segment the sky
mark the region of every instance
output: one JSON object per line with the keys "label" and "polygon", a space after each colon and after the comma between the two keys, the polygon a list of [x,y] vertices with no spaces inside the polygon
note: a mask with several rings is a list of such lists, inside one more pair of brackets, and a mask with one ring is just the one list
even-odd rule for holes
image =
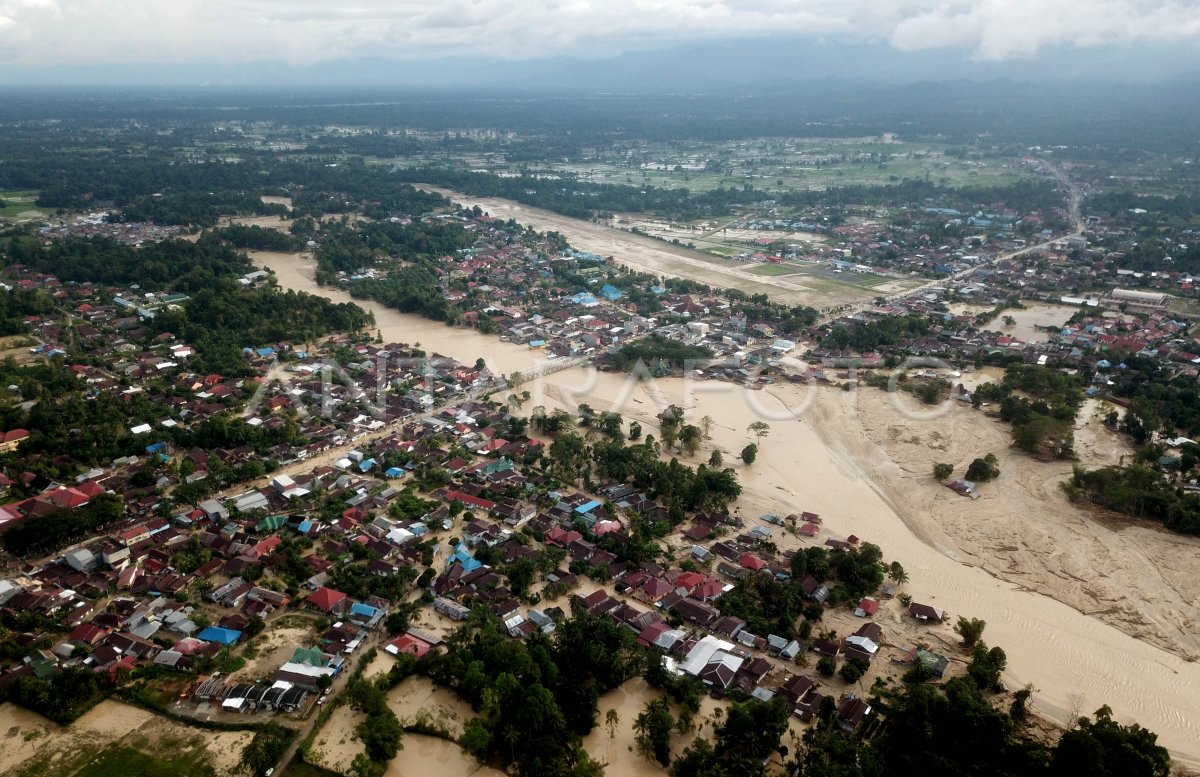
{"label": "sky", "polygon": [[1056,71],[1074,61],[1100,68],[1100,75],[1120,75],[1124,69],[1166,76],[1200,72],[1200,0],[645,0],[80,0],[0,0],[0,83],[150,83],[170,81],[251,83],[318,77],[368,81],[383,77],[416,83],[486,77],[494,64],[497,74],[533,79],[574,69],[581,79],[627,62],[669,62],[673,52],[712,52],[733,65],[762,45],[782,53],[797,51],[820,76],[839,71],[863,56],[884,77],[895,72],[952,76]]}

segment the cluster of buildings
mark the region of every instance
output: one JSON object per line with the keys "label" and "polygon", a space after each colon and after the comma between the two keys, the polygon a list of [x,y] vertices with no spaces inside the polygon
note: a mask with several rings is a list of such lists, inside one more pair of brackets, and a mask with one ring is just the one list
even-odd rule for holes
{"label": "cluster of buildings", "polygon": [[185,232],[187,228],[176,225],[160,225],[148,222],[109,221],[110,211],[100,211],[81,215],[69,224],[65,223],[40,227],[37,231],[38,238],[44,243],[75,237],[99,237],[108,238],[125,245],[139,246],[148,243],[154,243],[169,239]]}

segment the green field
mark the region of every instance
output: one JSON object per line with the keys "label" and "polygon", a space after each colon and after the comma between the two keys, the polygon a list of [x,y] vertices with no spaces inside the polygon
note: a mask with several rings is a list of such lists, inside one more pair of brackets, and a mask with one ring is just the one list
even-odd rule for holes
{"label": "green field", "polygon": [[27,211],[38,210],[34,203],[39,192],[35,190],[28,190],[24,191],[16,191],[0,192],[0,201],[4,202],[5,206],[0,208],[0,218],[14,218]]}
{"label": "green field", "polygon": [[794,265],[784,264],[785,265],[769,264],[758,264],[751,267],[748,271],[754,274],[766,276],[780,276],[797,274],[801,272],[800,268]]}
{"label": "green field", "polygon": [[216,773],[203,757],[181,750],[164,757],[152,756],[140,750],[120,745],[113,745],[100,752],[99,756],[74,773],[74,777],[180,777],[184,775],[199,777],[216,777]]}

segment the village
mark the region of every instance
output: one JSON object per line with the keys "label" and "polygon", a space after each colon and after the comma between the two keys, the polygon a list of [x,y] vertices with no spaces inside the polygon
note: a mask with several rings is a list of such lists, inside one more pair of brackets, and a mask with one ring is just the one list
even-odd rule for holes
{"label": "village", "polygon": [[[64,477],[8,469],[0,482],[15,497],[0,507],[0,531],[118,497],[120,517],[95,536],[9,562],[0,581],[0,606],[15,625],[5,636],[24,656],[0,673],[0,687],[83,667],[114,689],[147,676],[171,690],[170,710],[204,722],[279,715],[309,722],[368,650],[420,658],[441,645],[458,624],[487,612],[517,641],[551,632],[576,609],[611,619],[717,698],[785,699],[798,722],[809,723],[824,710],[847,732],[859,732],[876,718],[865,696],[873,684],[910,676],[938,681],[964,669],[950,612],[906,596],[902,567],[860,592],[815,559],[850,557],[886,570],[870,537],[828,536],[820,516],[784,499],[774,513],[749,518],[727,505],[675,515],[648,488],[615,478],[566,478],[549,450],[554,434],[539,431],[523,385],[556,368],[583,364],[656,376],[679,374],[760,387],[783,381],[841,386],[882,374],[912,355],[942,360],[920,379],[952,379],[992,363],[1047,365],[1092,376],[1088,394],[1114,401],[1123,366],[1112,353],[1135,353],[1182,377],[1200,374],[1200,347],[1176,305],[1196,290],[1188,274],[1117,270],[1118,257],[1074,236],[1013,258],[997,258],[1025,246],[1008,236],[870,265],[883,246],[869,230],[833,228],[844,245],[786,261],[809,261],[833,272],[893,274],[917,268],[950,276],[843,315],[761,304],[748,315],[743,294],[620,270],[603,257],[566,248],[482,214],[454,210],[405,220],[463,225],[476,242],[441,261],[441,298],[465,310],[460,323],[545,356],[537,371],[500,373],[407,343],[384,343],[367,329],[314,340],[242,343],[246,375],[193,372],[198,347],[154,326],[156,315],[182,310],[188,294],[70,281],[13,263],[3,271],[8,288],[50,295],[57,309],[27,318],[23,360],[60,360],[87,398],[116,397],[127,410],[126,455],[84,467],[64,452],[51,462]],[[800,584],[805,619],[769,619],[726,596],[759,585]],[[929,323],[919,335],[867,342],[854,334],[879,322],[912,318]],[[404,260],[395,256],[333,277],[344,290],[385,277]],[[248,429],[243,444],[205,446],[189,432],[211,422]],[[663,524],[661,555],[644,559],[636,525]],[[0,451],[20,454],[31,432],[4,429]],[[245,288],[271,286],[274,274],[258,269],[236,279]],[[907,628],[889,631],[874,616],[882,610],[903,617]],[[590,414],[579,407],[566,427],[586,429]],[[955,389],[954,400],[971,402],[970,391]],[[149,240],[168,237],[124,226]],[[767,253],[746,260],[774,264]],[[66,235],[42,232],[46,244]]]}

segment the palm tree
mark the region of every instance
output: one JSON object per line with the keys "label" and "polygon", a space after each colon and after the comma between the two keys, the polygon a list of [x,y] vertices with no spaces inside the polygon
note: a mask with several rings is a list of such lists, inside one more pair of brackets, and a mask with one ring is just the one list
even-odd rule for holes
{"label": "palm tree", "polygon": [[619,724],[619,715],[616,709],[612,708],[607,711],[605,718],[605,724],[609,733],[610,739],[615,737],[615,732],[616,728]]}

